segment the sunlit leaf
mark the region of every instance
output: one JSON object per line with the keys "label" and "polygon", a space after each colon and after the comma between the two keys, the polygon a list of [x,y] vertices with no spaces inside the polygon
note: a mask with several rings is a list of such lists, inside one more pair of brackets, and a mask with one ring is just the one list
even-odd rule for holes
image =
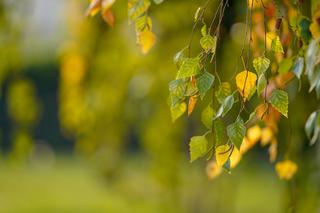
{"label": "sunlit leaf", "polygon": [[297,172],[298,166],[293,162],[289,160],[283,160],[285,161],[278,162],[275,167],[276,169],[276,171],[280,179],[290,180],[295,174]]}
{"label": "sunlit leaf", "polygon": [[259,141],[261,137],[261,127],[260,129],[259,125],[254,125],[256,126],[253,126],[249,128],[248,127],[247,134],[247,138],[249,142],[252,146],[256,144],[258,140]]}
{"label": "sunlit leaf", "polygon": [[203,36],[200,40],[200,43],[201,47],[206,51],[204,52],[208,52],[210,51],[215,52],[216,43],[217,41],[216,37],[212,37],[211,35],[207,35]]}
{"label": "sunlit leaf", "polygon": [[246,128],[243,121],[239,116],[236,121],[228,126],[227,127],[227,133],[230,140],[236,147],[240,148],[240,146],[242,142],[246,132]]}
{"label": "sunlit leaf", "polygon": [[186,112],[187,108],[187,106],[185,102],[180,102],[182,103],[179,103],[175,105],[170,107],[172,122],[174,122]]}
{"label": "sunlit leaf", "polygon": [[258,57],[253,60],[253,65],[258,75],[264,74],[268,68],[270,64],[270,60],[267,58],[263,56],[264,57]]}
{"label": "sunlit leaf", "polygon": [[286,117],[288,117],[288,95],[286,91],[276,89],[276,90],[273,91],[268,101],[274,108]]}
{"label": "sunlit leaf", "polygon": [[154,46],[156,39],[156,37],[153,32],[152,32],[148,30],[141,31],[143,32],[138,33],[138,44],[140,45],[142,53],[144,54],[148,53],[150,49]]}
{"label": "sunlit leaf", "polygon": [[152,28],[152,22],[151,18],[146,15],[144,15],[140,17],[135,20],[135,28],[136,32],[141,32],[145,30],[146,29],[151,30]]}
{"label": "sunlit leaf", "polygon": [[192,96],[189,98],[188,107],[188,116],[190,116],[193,111],[198,100],[198,97],[196,96]]}
{"label": "sunlit leaf", "polygon": [[213,75],[205,71],[206,72],[204,72],[196,78],[196,84],[200,94],[202,100],[208,90],[210,89],[213,84],[214,80],[215,79]]}
{"label": "sunlit leaf", "polygon": [[192,162],[201,157],[205,155],[208,151],[208,142],[205,136],[195,136],[193,137],[192,137],[189,143],[190,155],[190,162]]}
{"label": "sunlit leaf", "polygon": [[300,79],[303,72],[304,66],[304,58],[302,57],[297,57],[293,65],[292,70],[294,74],[295,74],[298,79]]}
{"label": "sunlit leaf", "polygon": [[277,53],[284,53],[284,52],[279,36],[277,36],[272,40],[271,45],[271,50]]}
{"label": "sunlit leaf", "polygon": [[236,75],[236,83],[238,90],[243,98],[246,100],[256,88],[256,82],[257,78],[256,74],[253,73],[248,71],[244,71]]}
{"label": "sunlit leaf", "polygon": [[231,94],[231,87],[229,83],[227,82],[222,82],[219,87],[218,91],[215,94],[215,95],[217,99],[220,104],[225,100],[225,98]]}
{"label": "sunlit leaf", "polygon": [[207,28],[205,23],[201,29],[201,33],[203,37],[207,35]]}
{"label": "sunlit leaf", "polygon": [[182,63],[176,77],[177,79],[182,78],[191,77],[196,75],[200,73],[200,58],[198,57],[194,58],[185,58]]}
{"label": "sunlit leaf", "polygon": [[266,127],[262,129],[261,134],[261,145],[264,146],[271,142],[274,137],[274,134],[271,128],[270,127]]}
{"label": "sunlit leaf", "polygon": [[292,66],[292,58],[286,58],[284,59],[280,62],[278,72],[282,74],[285,73],[289,72]]}
{"label": "sunlit leaf", "polygon": [[209,129],[212,129],[212,122],[216,112],[215,111],[212,107],[210,103],[202,112],[201,116],[201,120],[204,125]]}
{"label": "sunlit leaf", "polygon": [[194,15],[194,21],[195,23],[198,19],[200,15],[200,11],[202,10],[202,7],[198,7]]}
{"label": "sunlit leaf", "polygon": [[234,147],[229,145],[230,144],[226,144],[222,145],[216,146],[215,150],[215,154],[217,165],[221,167],[228,161],[233,151]]}
{"label": "sunlit leaf", "polygon": [[236,146],[234,146],[233,150],[230,157],[230,165],[231,169],[235,168],[237,166],[241,159],[241,154]]}

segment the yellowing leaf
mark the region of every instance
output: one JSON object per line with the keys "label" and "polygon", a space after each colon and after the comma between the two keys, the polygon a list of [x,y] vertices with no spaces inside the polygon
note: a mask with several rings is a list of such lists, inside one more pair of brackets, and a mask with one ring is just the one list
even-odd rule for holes
{"label": "yellowing leaf", "polygon": [[189,98],[188,107],[188,116],[190,116],[194,109],[197,102],[198,98],[197,96],[192,96]]}
{"label": "yellowing leaf", "polygon": [[290,180],[295,174],[297,172],[298,166],[293,162],[289,160],[283,160],[285,161],[278,162],[275,167],[276,169],[276,171],[280,179]]}
{"label": "yellowing leaf", "polygon": [[249,140],[250,144],[254,145],[256,144],[259,139],[260,141],[261,135],[261,129],[258,125],[254,125],[256,126],[250,127],[247,131],[247,139]]}
{"label": "yellowing leaf", "polygon": [[249,98],[249,97],[255,89],[256,87],[256,82],[257,78],[256,74],[253,73],[248,71],[243,71],[236,76],[236,83],[238,90],[244,99],[245,100]]}
{"label": "yellowing leaf", "polygon": [[115,2],[117,0],[102,0],[102,4],[101,2],[102,8],[103,10],[107,10],[110,9]]}
{"label": "yellowing leaf", "polygon": [[313,38],[316,39],[320,37],[320,27],[316,22],[315,20],[309,27],[311,33]]}
{"label": "yellowing leaf", "polygon": [[248,139],[249,138],[245,137],[244,138],[241,144],[240,149],[240,153],[243,154],[247,152],[252,146],[252,145]]}
{"label": "yellowing leaf", "polygon": [[285,91],[281,90],[275,89],[272,93],[268,101],[275,109],[286,117],[288,117],[288,95]]}
{"label": "yellowing leaf", "polygon": [[206,173],[209,179],[213,179],[220,175],[222,171],[222,168],[217,165],[216,161],[212,161],[208,163],[206,169]]}
{"label": "yellowing leaf", "polygon": [[140,33],[138,33],[138,43],[140,46],[143,54],[144,54],[148,53],[150,49],[154,46],[156,40],[156,36],[152,32],[148,30],[145,30]]}
{"label": "yellowing leaf", "polygon": [[277,53],[284,53],[284,52],[279,36],[277,36],[272,40],[271,45],[271,50]]}
{"label": "yellowing leaf", "polygon": [[187,109],[187,106],[185,102],[181,102],[183,103],[179,103],[173,106],[171,106],[170,110],[171,112],[172,122],[174,122],[181,116],[182,116]]}
{"label": "yellowing leaf", "polygon": [[268,58],[264,57],[258,57],[253,60],[253,65],[258,75],[264,74],[265,72],[268,68],[270,64],[270,60]]}
{"label": "yellowing leaf", "polygon": [[222,167],[229,159],[231,155],[234,148],[234,146],[231,146],[227,144],[223,145],[221,145],[217,146],[215,150],[216,161],[218,165],[218,166]]}

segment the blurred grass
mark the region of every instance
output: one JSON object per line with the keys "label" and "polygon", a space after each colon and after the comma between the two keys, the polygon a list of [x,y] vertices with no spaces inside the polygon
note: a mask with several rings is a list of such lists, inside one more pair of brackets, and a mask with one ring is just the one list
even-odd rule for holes
{"label": "blurred grass", "polygon": [[263,167],[248,167],[244,164],[231,175],[225,174],[213,181],[208,181],[203,171],[203,166],[198,164],[186,164],[177,171],[178,184],[171,186],[158,179],[157,175],[152,173],[152,165],[148,165],[146,159],[132,157],[120,166],[121,171],[111,177],[106,177],[79,159],[59,157],[52,166],[34,166],[30,165],[22,167],[4,165],[0,166],[0,212],[281,212],[283,205],[284,182],[278,181],[274,173]]}

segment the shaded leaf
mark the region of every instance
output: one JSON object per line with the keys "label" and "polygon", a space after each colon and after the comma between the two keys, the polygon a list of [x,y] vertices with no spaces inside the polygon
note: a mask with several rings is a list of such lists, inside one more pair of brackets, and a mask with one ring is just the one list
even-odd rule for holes
{"label": "shaded leaf", "polygon": [[275,89],[272,93],[268,101],[274,108],[286,117],[288,117],[288,96],[287,92],[286,92],[282,90]]}
{"label": "shaded leaf", "polygon": [[242,142],[246,132],[246,128],[244,124],[244,122],[239,116],[236,121],[234,123],[227,126],[227,134],[231,142],[234,143],[237,148],[240,148],[240,146]]}
{"label": "shaded leaf", "polygon": [[200,94],[202,100],[208,90],[210,89],[213,84],[214,80],[215,79],[213,75],[205,71],[203,74],[199,75],[196,79],[196,84]]}
{"label": "shaded leaf", "polygon": [[210,103],[202,112],[201,116],[201,120],[204,125],[209,129],[212,129],[212,122],[216,112],[215,111],[212,107]]}
{"label": "shaded leaf", "polygon": [[192,162],[201,157],[205,155],[208,151],[208,143],[207,139],[203,136],[196,136],[192,137],[189,143],[190,155],[190,162]]}
{"label": "shaded leaf", "polygon": [[217,99],[220,104],[225,100],[225,98],[231,94],[231,87],[229,83],[227,82],[222,82],[219,87],[218,91],[215,94],[215,95]]}
{"label": "shaded leaf", "polygon": [[225,128],[224,123],[219,119],[215,119],[213,123],[214,127],[213,130],[214,128],[214,133],[215,145],[217,146],[225,143]]}
{"label": "shaded leaf", "polygon": [[305,125],[305,131],[307,136],[310,141],[311,139],[316,125],[317,113],[316,111],[312,113],[308,118]]}
{"label": "shaded leaf", "polygon": [[284,59],[280,62],[278,72],[282,74],[285,73],[289,72],[292,66],[292,59],[290,58],[286,58]]}
{"label": "shaded leaf", "polygon": [[292,70],[294,74],[295,74],[298,79],[300,79],[303,72],[304,66],[304,58],[302,57],[297,57],[293,65]]}
{"label": "shaded leaf", "polygon": [[222,103],[219,109],[218,110],[215,118],[222,117],[224,117],[231,109],[234,103],[234,99],[233,95],[229,95],[231,96],[226,97],[224,101]]}
{"label": "shaded leaf", "polygon": [[265,76],[263,75],[265,74],[263,74],[259,76],[257,86],[257,92],[259,95],[262,94],[262,93],[264,90],[267,84],[267,81]]}

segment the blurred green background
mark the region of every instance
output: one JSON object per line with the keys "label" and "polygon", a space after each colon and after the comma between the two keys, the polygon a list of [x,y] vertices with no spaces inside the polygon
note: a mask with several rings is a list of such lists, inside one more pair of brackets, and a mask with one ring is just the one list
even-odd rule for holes
{"label": "blurred green background", "polygon": [[[211,182],[206,176],[204,160],[189,164],[188,141],[192,135],[201,134],[204,130],[198,119],[202,108],[208,103],[207,99],[197,107],[192,117],[181,119],[173,125],[167,104],[168,82],[175,76],[176,68],[172,62],[172,56],[186,45],[193,23],[193,14],[204,1],[183,0],[168,0],[160,5],[153,5],[149,13],[153,20],[158,42],[148,55],[142,55],[135,43],[134,26],[128,26],[125,1],[117,1],[113,8],[116,18],[114,29],[109,28],[98,15],[91,19],[83,17],[89,1],[69,0],[0,0],[0,212],[227,212],[291,212],[293,205],[297,212],[318,212],[320,207],[319,147],[308,147],[303,128],[306,118],[317,104],[313,94],[308,94],[306,87],[295,97],[290,97],[292,101],[290,111],[297,112],[288,120],[281,121],[278,139],[281,151],[289,139],[288,126],[296,130],[292,134],[292,151],[299,166],[297,177],[288,183],[277,178],[273,165],[269,163],[266,149],[257,147],[247,154],[231,175],[225,173]],[[245,22],[245,1],[230,1],[225,17],[218,57],[220,73],[225,80],[231,78],[238,61],[234,60],[241,48],[236,35],[230,34],[233,24]],[[208,14],[209,20],[216,5],[214,0]],[[288,88],[294,91],[299,85],[294,81]],[[195,42],[194,49],[200,48]]]}

